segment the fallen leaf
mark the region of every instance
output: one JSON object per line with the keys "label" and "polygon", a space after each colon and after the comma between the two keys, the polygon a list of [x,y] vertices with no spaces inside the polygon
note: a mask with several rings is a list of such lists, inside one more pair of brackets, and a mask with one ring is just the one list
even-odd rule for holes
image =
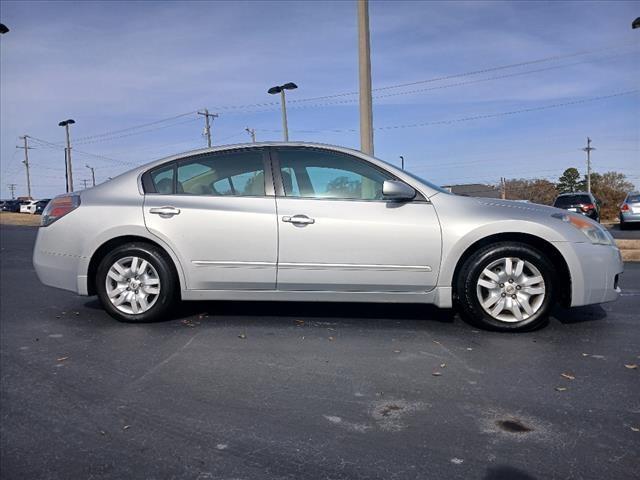
{"label": "fallen leaf", "polygon": [[62,362],[69,358],[68,356],[63,356],[65,357],[61,357],[57,359],[58,362]]}
{"label": "fallen leaf", "polygon": [[638,365],[636,364],[625,364],[625,367],[628,369],[637,369],[638,367]]}
{"label": "fallen leaf", "polygon": [[467,347],[466,349],[467,351],[471,351],[474,349],[470,347]]}
{"label": "fallen leaf", "polygon": [[104,430],[100,430],[100,434],[104,436],[105,434],[106,436],[106,432]]}
{"label": "fallen leaf", "polygon": [[331,341],[335,340],[333,336],[329,336],[328,339]]}
{"label": "fallen leaf", "polygon": [[242,339],[246,339],[247,337],[244,333],[243,334],[239,334],[238,337],[238,338]]}
{"label": "fallen leaf", "polygon": [[436,344],[440,345],[442,344],[438,341],[434,340],[432,342]]}
{"label": "fallen leaf", "polygon": [[306,323],[302,320],[295,320],[295,323],[299,326],[305,325],[303,324]]}
{"label": "fallen leaf", "polygon": [[126,430],[130,428],[130,425],[125,425],[123,428],[123,430]]}
{"label": "fallen leaf", "polygon": [[630,427],[632,431],[636,432],[640,432],[640,428],[631,426],[632,427]]}
{"label": "fallen leaf", "polygon": [[585,357],[589,356],[589,354],[587,353],[582,353],[582,356]]}
{"label": "fallen leaf", "polygon": [[446,368],[446,363],[442,363],[441,365],[440,363],[440,368]]}
{"label": "fallen leaf", "polygon": [[81,315],[80,314],[80,312],[77,311],[73,313],[76,315],[77,316]]}
{"label": "fallen leaf", "polygon": [[555,390],[559,392],[562,392],[567,390],[567,388],[565,387],[555,387]]}
{"label": "fallen leaf", "polygon": [[571,374],[567,373],[561,373],[561,376],[569,380],[574,380],[575,378],[575,376]]}
{"label": "fallen leaf", "polygon": [[441,372],[435,371],[431,373],[433,374],[431,375],[436,376],[440,376],[442,375]]}

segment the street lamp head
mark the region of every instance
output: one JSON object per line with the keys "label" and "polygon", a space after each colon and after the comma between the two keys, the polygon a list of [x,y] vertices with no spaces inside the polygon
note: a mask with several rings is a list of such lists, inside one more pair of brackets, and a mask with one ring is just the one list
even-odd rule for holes
{"label": "street lamp head", "polygon": [[9,32],[9,28],[5,25],[0,23],[0,34],[4,34],[8,32]]}
{"label": "street lamp head", "polygon": [[295,83],[291,82],[279,86],[275,86],[269,89],[268,92],[270,94],[276,94],[282,92],[282,90],[290,90],[297,89],[298,87]]}
{"label": "street lamp head", "polygon": [[75,121],[72,119],[67,119],[67,120],[59,122],[58,126],[65,126],[75,124]]}
{"label": "street lamp head", "polygon": [[632,23],[632,29],[640,28],[640,17],[637,17]]}

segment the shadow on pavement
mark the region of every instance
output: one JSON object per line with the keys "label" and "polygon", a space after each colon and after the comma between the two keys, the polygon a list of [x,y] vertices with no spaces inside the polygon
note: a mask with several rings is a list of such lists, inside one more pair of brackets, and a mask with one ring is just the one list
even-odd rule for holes
{"label": "shadow on pavement", "polygon": [[504,465],[488,468],[486,475],[482,478],[485,480],[535,480],[535,478],[529,474],[519,469],[510,466]]}

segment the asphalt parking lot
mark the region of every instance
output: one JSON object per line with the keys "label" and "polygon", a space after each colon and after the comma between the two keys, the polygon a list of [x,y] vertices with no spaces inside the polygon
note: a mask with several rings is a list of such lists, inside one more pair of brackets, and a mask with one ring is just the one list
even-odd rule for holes
{"label": "asphalt parking lot", "polygon": [[640,288],[640,264],[628,264],[620,283],[625,293],[616,303],[570,310],[558,309],[546,330],[514,335],[476,331],[448,311],[413,305],[385,305],[215,302],[184,304],[178,317],[156,324],[133,325],[117,323],[101,310],[97,301],[39,285],[30,262],[36,228],[3,226],[0,230],[0,313],[1,377],[0,474],[5,479],[151,478],[226,479],[398,479],[461,478],[466,479],[637,478],[640,441],[640,367]]}

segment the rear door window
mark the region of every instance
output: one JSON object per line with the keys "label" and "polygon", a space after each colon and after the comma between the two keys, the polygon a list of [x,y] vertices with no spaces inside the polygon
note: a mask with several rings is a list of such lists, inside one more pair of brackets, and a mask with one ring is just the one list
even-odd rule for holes
{"label": "rear door window", "polygon": [[216,196],[265,196],[265,172],[262,152],[258,150],[250,150],[248,151],[224,152],[201,155],[193,159],[180,162],[177,171],[177,193],[182,194]]}

